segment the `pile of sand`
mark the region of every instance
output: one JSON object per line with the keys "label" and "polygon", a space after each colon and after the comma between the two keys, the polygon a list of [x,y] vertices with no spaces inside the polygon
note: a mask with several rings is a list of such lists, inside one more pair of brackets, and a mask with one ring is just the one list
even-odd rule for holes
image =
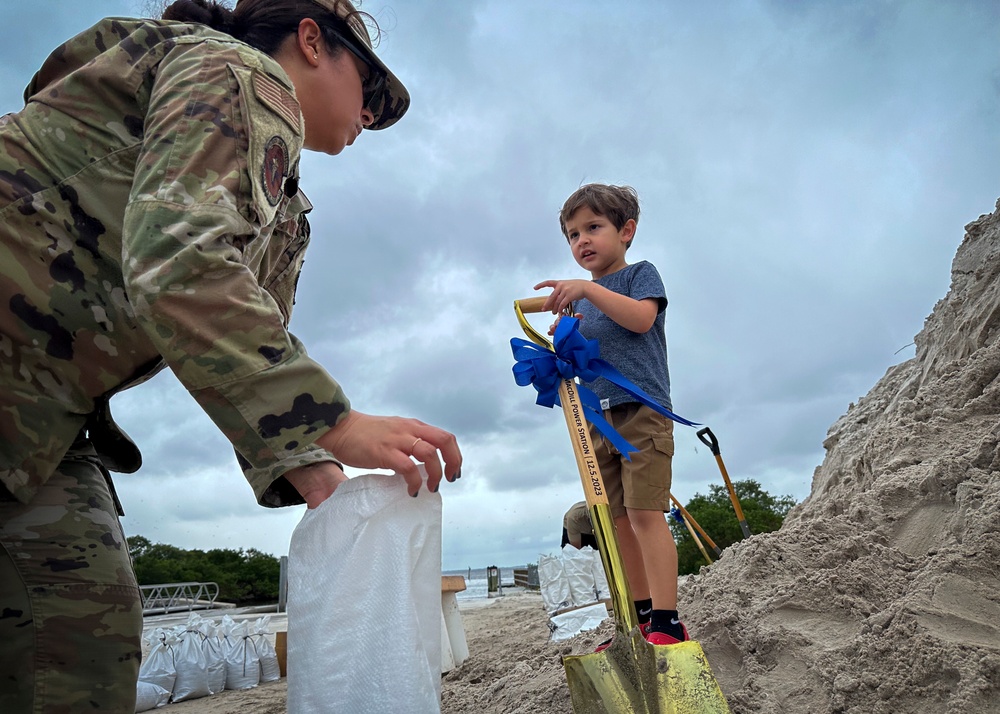
{"label": "pile of sand", "polygon": [[757,536],[729,549],[721,560],[683,589],[681,607],[692,633],[701,641],[734,712],[846,712],[864,714],[915,712],[1000,712],[1000,217],[999,210],[968,225],[953,264],[950,293],[936,305],[916,340],[916,357],[893,368],[828,431],[826,458],[814,475],[811,495],[791,512],[780,531]]}

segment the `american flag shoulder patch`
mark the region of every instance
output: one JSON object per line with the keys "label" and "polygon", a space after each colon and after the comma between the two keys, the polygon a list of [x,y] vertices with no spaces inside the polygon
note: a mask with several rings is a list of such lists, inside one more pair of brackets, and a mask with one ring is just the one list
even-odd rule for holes
{"label": "american flag shoulder patch", "polygon": [[301,131],[301,112],[299,103],[289,91],[275,80],[259,71],[253,71],[253,87],[258,100],[268,107],[284,120],[298,135]]}

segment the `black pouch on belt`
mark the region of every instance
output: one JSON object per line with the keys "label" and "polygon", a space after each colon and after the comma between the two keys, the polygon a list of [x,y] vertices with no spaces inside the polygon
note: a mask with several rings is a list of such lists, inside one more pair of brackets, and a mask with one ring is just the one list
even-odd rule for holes
{"label": "black pouch on belt", "polygon": [[109,400],[102,398],[88,418],[86,428],[89,439],[108,470],[123,473],[133,473],[139,469],[142,463],[140,450],[126,433],[117,425],[111,414]]}

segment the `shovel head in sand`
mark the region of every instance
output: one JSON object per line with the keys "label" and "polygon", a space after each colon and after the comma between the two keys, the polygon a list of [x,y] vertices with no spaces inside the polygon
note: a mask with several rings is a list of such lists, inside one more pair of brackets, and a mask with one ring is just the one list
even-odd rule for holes
{"label": "shovel head in sand", "polygon": [[[729,709],[700,645],[695,640],[668,646],[654,646],[645,641],[639,628],[606,494],[575,381],[565,378],[559,385],[559,397],[566,421],[610,592],[615,622],[615,634],[610,646],[602,651],[584,655],[564,657],[563,661],[574,710],[577,714],[728,714]],[[523,314],[541,311],[545,298],[530,298],[514,302],[515,313],[528,338],[541,347],[553,349],[552,344],[528,323]]]}

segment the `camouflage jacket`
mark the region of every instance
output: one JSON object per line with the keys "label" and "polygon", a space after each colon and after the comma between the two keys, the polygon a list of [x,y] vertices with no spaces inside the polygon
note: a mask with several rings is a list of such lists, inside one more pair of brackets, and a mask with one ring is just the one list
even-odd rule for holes
{"label": "camouflage jacket", "polygon": [[282,474],[296,466],[334,459],[312,442],[347,414],[350,406],[339,386],[287,330],[295,288],[309,236],[307,199],[298,190],[298,163],[305,127],[290,81],[277,62],[248,46],[200,25],[108,18],[57,48],[26,88],[24,109],[0,118],[0,480],[17,499],[27,503],[50,475],[74,439],[113,394],[165,363],[232,443],[260,504],[274,506],[303,502]]}

